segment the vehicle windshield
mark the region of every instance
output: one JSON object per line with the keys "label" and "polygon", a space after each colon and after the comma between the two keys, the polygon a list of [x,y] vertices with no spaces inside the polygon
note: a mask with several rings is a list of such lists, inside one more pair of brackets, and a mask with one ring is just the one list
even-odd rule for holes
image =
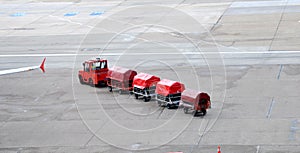
{"label": "vehicle windshield", "polygon": [[100,70],[101,68],[101,62],[94,62],[92,65],[92,70]]}

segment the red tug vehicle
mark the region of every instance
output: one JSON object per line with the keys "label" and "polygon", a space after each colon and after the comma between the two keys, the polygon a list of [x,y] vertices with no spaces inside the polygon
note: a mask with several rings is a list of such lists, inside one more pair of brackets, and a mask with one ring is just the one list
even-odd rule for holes
{"label": "red tug vehicle", "polygon": [[84,62],[83,65],[83,70],[80,70],[78,74],[78,77],[81,84],[88,84],[92,86],[95,86],[106,85],[106,80],[108,69],[108,64],[106,59],[102,59],[98,58],[95,60],[89,60]]}
{"label": "red tug vehicle", "polygon": [[207,93],[195,91],[190,89],[187,89],[183,91],[181,95],[181,101],[180,105],[183,106],[184,113],[188,113],[189,110],[193,110],[194,117],[195,115],[196,117],[198,113],[200,113],[204,116],[206,115],[207,109],[211,108],[210,96]]}
{"label": "red tug vehicle", "polygon": [[133,92],[135,96],[136,100],[137,98],[138,100],[139,96],[142,96],[144,100],[144,102],[147,102],[151,100],[151,97],[156,96],[155,91],[157,83],[160,81],[160,78],[156,76],[144,73],[140,73],[136,75],[133,80]]}
{"label": "red tug vehicle", "polygon": [[133,89],[133,79],[137,74],[137,72],[133,70],[127,69],[128,68],[116,67],[116,66],[110,69],[109,70],[107,74],[107,85],[110,91],[112,92],[112,89],[115,88],[119,89],[119,90],[120,95],[123,91],[132,91]]}
{"label": "red tug vehicle", "polygon": [[178,108],[180,101],[181,97],[181,93],[185,90],[185,86],[182,83],[165,79],[164,79],[157,83],[156,90],[156,99],[159,106],[166,106],[168,109],[173,108]]}

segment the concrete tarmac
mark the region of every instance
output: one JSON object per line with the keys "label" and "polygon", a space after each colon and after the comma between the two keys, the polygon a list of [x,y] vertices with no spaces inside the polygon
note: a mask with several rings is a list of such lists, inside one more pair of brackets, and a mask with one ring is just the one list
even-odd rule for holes
{"label": "concrete tarmac", "polygon": [[[180,0],[150,1],[144,0],[80,1],[66,0],[62,1],[42,0],[29,1],[25,0],[6,1],[2,0],[0,4],[0,70],[4,70],[39,65],[46,56],[46,74],[37,70],[0,76],[0,152],[7,153],[57,152],[134,153],[166,153],[170,152],[199,153],[217,152],[217,146],[220,145],[222,153],[300,153],[300,106],[299,102],[300,76],[300,0],[263,1],[227,0]],[[98,57],[109,59],[109,67],[117,65],[156,75],[165,78],[183,82],[187,88],[208,92],[212,100],[212,107],[204,117],[194,117],[190,114],[184,114],[182,109],[169,109],[158,106],[154,99],[146,103],[127,93],[120,94],[116,91],[111,93],[104,87],[96,88],[80,84],[77,77],[78,70],[82,69],[82,61]]]}

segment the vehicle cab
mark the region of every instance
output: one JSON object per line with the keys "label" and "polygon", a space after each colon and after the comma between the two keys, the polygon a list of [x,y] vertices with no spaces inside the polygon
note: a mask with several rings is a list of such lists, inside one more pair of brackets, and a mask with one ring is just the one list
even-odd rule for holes
{"label": "vehicle cab", "polygon": [[102,84],[105,85],[106,83],[106,78],[108,70],[108,63],[106,59],[102,59],[98,58],[95,60],[90,60],[86,61],[81,65],[83,65],[83,69],[79,71],[78,75],[80,83],[84,84],[88,84],[92,86],[97,86]]}

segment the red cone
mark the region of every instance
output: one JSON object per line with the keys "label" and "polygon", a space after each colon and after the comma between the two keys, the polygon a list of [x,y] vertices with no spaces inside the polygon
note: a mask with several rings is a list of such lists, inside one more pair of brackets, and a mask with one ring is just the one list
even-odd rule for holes
{"label": "red cone", "polygon": [[218,146],[218,153],[221,153],[220,146]]}

